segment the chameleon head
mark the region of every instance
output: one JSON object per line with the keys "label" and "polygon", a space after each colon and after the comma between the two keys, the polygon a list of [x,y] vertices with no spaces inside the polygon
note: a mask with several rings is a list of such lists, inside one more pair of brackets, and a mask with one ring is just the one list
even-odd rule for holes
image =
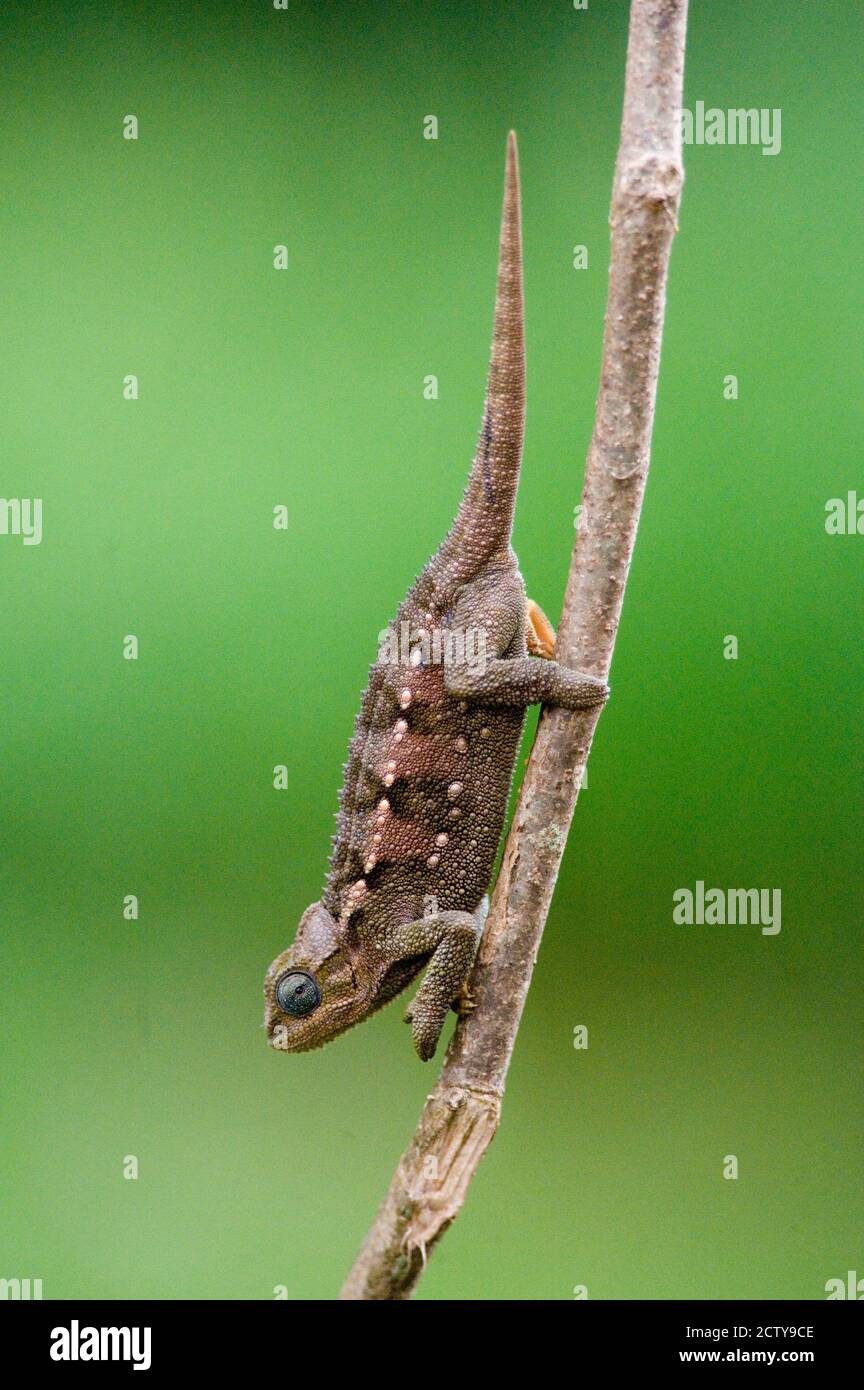
{"label": "chameleon head", "polygon": [[340,945],[334,918],[320,902],[315,902],[303,914],[294,943],[273,961],[265,978],[265,1025],[269,1044],[277,1050],[294,1052],[307,1050],[322,1045],[365,1016],[368,1004],[360,990],[349,958]]}

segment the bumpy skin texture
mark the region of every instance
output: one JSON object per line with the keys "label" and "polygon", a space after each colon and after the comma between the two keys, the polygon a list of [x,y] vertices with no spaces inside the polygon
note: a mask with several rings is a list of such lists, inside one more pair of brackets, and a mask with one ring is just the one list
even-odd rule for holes
{"label": "bumpy skin texture", "polygon": [[[321,900],[306,910],[293,945],[273,962],[265,979],[265,1024],[272,1047],[297,1052],[322,1045],[391,1000],[427,966],[423,982],[406,1015],[420,1059],[432,1057],[449,1009],[462,1000],[486,914],[488,889],[504,818],[527,705],[539,701],[575,709],[603,702],[608,692],[603,683],[533,655],[543,615],[529,619],[524,585],[510,541],[524,430],[524,354],[518,173],[514,136],[508,144],[492,354],[483,427],[465,494],[451,530],[404,600],[369,677],[350,746],[329,872]],[[301,1017],[284,1012],[276,996],[279,984],[296,971],[313,978],[321,1001]]]}

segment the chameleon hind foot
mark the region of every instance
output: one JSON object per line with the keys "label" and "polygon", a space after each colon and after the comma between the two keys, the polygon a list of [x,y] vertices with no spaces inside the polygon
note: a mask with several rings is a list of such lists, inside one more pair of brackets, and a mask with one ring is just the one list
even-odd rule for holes
{"label": "chameleon hind foot", "polygon": [[548,618],[538,604],[532,600],[526,598],[526,635],[528,650],[530,654],[548,659],[553,657],[556,639],[556,633]]}

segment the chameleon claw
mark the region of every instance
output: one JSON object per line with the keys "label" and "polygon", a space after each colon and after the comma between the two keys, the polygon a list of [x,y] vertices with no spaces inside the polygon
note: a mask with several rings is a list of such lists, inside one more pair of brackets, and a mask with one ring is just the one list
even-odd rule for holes
{"label": "chameleon claw", "polygon": [[475,1009],[477,1005],[477,1001],[466,982],[453,1002],[452,1009],[460,1018],[469,1016]]}

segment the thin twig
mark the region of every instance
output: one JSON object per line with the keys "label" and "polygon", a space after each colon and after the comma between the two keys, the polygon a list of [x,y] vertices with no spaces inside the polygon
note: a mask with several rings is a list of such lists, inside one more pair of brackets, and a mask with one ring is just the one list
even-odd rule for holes
{"label": "thin twig", "polygon": [[[687,0],[632,0],[622,128],[611,203],[611,262],[599,399],[586,469],[581,515],[556,646],[557,660],[605,680],[608,676],[647,475],[664,314],[667,271],[683,180],[680,129]],[[573,712],[547,709],[542,716],[517,805],[471,985],[477,1006],[457,1027],[438,1082],[426,1102],[415,1133],[341,1293],[342,1299],[395,1300],[410,1298],[432,1248],[460,1210],[473,1175],[498,1126],[507,1071],[599,711]]]}

